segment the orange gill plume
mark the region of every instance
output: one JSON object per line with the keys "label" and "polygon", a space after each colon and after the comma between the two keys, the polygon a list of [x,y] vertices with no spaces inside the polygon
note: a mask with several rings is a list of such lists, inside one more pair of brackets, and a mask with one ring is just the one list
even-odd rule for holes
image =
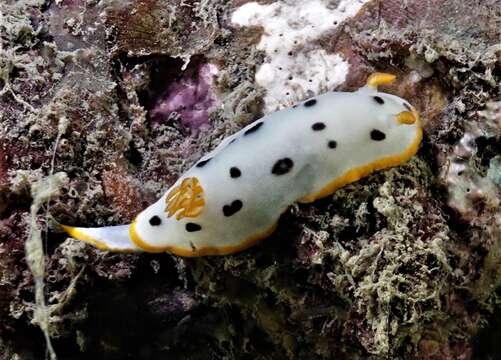
{"label": "orange gill plume", "polygon": [[167,205],[165,211],[168,217],[172,217],[175,213],[177,220],[187,217],[193,218],[199,216],[205,206],[204,191],[199,181],[196,177],[191,177],[183,180],[181,184],[172,189],[170,193],[166,197],[166,203]]}

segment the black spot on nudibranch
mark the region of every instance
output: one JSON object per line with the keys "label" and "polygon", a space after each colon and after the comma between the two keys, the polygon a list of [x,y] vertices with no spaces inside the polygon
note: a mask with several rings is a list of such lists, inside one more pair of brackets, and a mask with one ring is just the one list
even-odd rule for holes
{"label": "black spot on nudibranch", "polygon": [[304,104],[305,107],[309,107],[314,106],[317,102],[317,100],[315,99],[311,99],[307,101]]}
{"label": "black spot on nudibranch", "polygon": [[282,158],[284,159],[279,159],[274,165],[271,172],[276,175],[283,175],[287,173],[292,169],[293,165],[293,161],[289,158]]}
{"label": "black spot on nudibranch", "polygon": [[197,163],[196,166],[197,167],[203,167],[213,158],[208,158],[210,159],[203,160]]}
{"label": "black spot on nudibranch", "polygon": [[335,149],[337,146],[337,142],[333,140],[329,140],[327,146],[328,144],[328,148],[333,149]]}
{"label": "black spot on nudibranch", "polygon": [[239,168],[235,167],[231,167],[230,170],[230,174],[231,178],[237,178],[241,176],[241,172]]}
{"label": "black spot on nudibranch", "polygon": [[403,103],[403,105],[408,111],[412,111],[412,109],[409,104],[405,103]]}
{"label": "black spot on nudibranch", "polygon": [[150,225],[155,226],[159,226],[161,224],[161,220],[158,216],[154,215],[155,216],[152,216],[149,220]]}
{"label": "black spot on nudibranch", "polygon": [[326,127],[325,123],[319,122],[315,123],[311,126],[312,130],[316,131],[320,131],[325,129]]}
{"label": "black spot on nudibranch", "polygon": [[377,103],[382,105],[384,104],[384,100],[380,97],[378,96],[374,96],[373,98]]}
{"label": "black spot on nudibranch", "polygon": [[373,129],[370,134],[371,139],[376,141],[380,141],[384,140],[386,136],[385,133],[379,130],[375,129]]}
{"label": "black spot on nudibranch", "polygon": [[255,132],[265,123],[261,122],[258,122],[250,128],[244,132],[244,136]]}
{"label": "black spot on nudibranch", "polygon": [[196,232],[201,230],[202,228],[199,224],[193,223],[190,222],[185,225],[185,228],[187,232]]}
{"label": "black spot on nudibranch", "polygon": [[243,205],[242,201],[240,200],[235,200],[229,205],[224,205],[222,211],[223,209],[223,212],[224,216],[229,217],[233,215],[242,209]]}

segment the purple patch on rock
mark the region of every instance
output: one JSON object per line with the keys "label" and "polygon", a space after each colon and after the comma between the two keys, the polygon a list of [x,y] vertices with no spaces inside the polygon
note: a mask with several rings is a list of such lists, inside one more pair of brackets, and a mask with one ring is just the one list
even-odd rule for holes
{"label": "purple patch on rock", "polygon": [[214,78],[218,71],[217,67],[212,64],[202,64],[194,74],[184,75],[169,86],[164,96],[162,96],[154,107],[151,112],[151,117],[157,121],[163,121],[168,119],[177,114],[182,124],[194,132],[202,126],[208,123],[208,112],[211,107],[215,106],[216,100],[212,91],[212,86],[214,82]]}

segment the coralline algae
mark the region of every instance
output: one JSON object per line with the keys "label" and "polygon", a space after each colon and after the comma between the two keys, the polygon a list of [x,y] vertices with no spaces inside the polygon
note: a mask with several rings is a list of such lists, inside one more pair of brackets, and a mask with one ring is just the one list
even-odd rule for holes
{"label": "coralline algae", "polygon": [[209,116],[209,109],[217,105],[216,99],[213,93],[213,83],[218,71],[216,65],[207,63],[199,66],[194,75],[188,74],[173,82],[167,89],[164,96],[158,102],[151,112],[151,117],[157,121],[164,121],[174,116],[178,115],[183,125],[192,130],[196,130],[202,126],[208,124]]}

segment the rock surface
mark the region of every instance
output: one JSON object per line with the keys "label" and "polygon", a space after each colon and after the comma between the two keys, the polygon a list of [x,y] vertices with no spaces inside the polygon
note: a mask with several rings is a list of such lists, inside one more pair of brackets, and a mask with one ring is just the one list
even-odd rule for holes
{"label": "rock surface", "polygon": [[[459,0],[316,0],[301,8],[299,0],[258,1],[188,0],[69,0],[5,0],[0,3],[0,360],[41,359],[46,355],[46,332],[59,359],[470,359],[499,358],[497,339],[501,336],[499,297],[501,282],[501,31],[501,4],[496,0],[463,1]],[[88,226],[127,223],[177,179],[180,174],[225,137],[266,113],[326,90],[356,90],[374,70],[395,73],[399,81],[384,89],[409,100],[421,111],[425,135],[419,154],[405,165],[374,174],[314,204],[293,206],[283,215],[276,233],[255,247],[233,256],[185,259],[165,254],[122,255],[102,252],[60,234],[51,227],[50,216],[64,223]],[[41,284],[35,270],[44,270]]]}

